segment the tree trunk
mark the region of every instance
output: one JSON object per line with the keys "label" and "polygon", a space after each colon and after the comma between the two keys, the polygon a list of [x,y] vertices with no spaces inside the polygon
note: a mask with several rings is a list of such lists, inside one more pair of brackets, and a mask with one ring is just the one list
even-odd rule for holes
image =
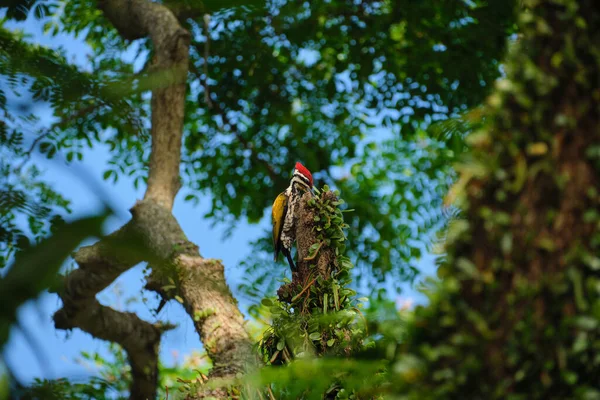
{"label": "tree trunk", "polygon": [[529,0],[521,17],[521,37],[510,53],[506,66],[507,78],[498,82],[496,91],[488,98],[484,129],[471,135],[472,155],[460,168],[460,183],[467,182],[463,200],[465,218],[450,226],[447,259],[439,271],[442,281],[429,307],[417,308],[413,331],[404,347],[408,354],[399,363],[412,362],[413,368],[397,370],[419,372],[404,375],[403,385],[427,398],[510,398],[584,398],[588,395],[599,395],[597,378],[600,373],[599,346],[600,290],[599,270],[600,219],[600,7],[595,0]]}
{"label": "tree trunk", "polygon": [[[152,266],[152,274],[146,288],[157,291],[165,301],[179,296],[188,312],[214,366],[210,377],[230,379],[254,364],[252,344],[244,326],[244,319],[227,285],[220,261],[202,258],[196,245],[189,242],[172,214],[173,201],[180,188],[179,173],[183,126],[190,35],[166,6],[146,0],[99,0],[97,4],[125,40],[149,37],[152,41],[154,50],[151,71],[161,78],[152,93],[152,142],[147,189],[144,198],[131,209],[132,219],[123,227],[94,245],[82,248],[73,255],[79,267],[64,278],[64,288],[59,293],[64,306],[53,316],[57,329],[79,328],[98,338],[118,343],[126,350],[132,369],[131,399],[155,399],[158,380],[158,351],[161,333],[172,326],[154,325],[140,319],[135,314],[116,311],[99,303],[94,297],[128,269],[145,260]],[[227,396],[227,390],[214,390],[212,395]],[[166,290],[170,278],[175,284],[175,289]]]}

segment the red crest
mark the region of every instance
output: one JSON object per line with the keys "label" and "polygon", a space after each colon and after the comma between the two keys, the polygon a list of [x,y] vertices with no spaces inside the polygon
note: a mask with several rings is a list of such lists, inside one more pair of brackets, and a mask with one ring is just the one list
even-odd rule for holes
{"label": "red crest", "polygon": [[303,165],[299,162],[298,161],[295,165],[295,169],[307,178],[308,178],[311,188],[313,185],[313,179],[312,175],[308,169]]}

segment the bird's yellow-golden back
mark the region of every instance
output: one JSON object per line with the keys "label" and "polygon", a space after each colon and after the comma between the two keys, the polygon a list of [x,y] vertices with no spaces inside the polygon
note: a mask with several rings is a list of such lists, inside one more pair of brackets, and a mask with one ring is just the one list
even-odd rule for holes
{"label": "bird's yellow-golden back", "polygon": [[273,243],[275,251],[275,260],[276,260],[280,249],[279,242],[278,244],[282,232],[285,215],[287,211],[288,199],[286,194],[282,191],[276,198],[273,204],[272,209],[273,240]]}

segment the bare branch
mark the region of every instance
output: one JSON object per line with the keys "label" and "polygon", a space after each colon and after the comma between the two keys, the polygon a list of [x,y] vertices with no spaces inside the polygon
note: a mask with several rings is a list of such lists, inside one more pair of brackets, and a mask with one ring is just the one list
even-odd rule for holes
{"label": "bare branch", "polygon": [[216,378],[233,377],[238,373],[246,371],[249,365],[255,364],[251,342],[245,329],[243,317],[226,283],[223,266],[219,260],[207,259],[185,255],[178,257],[177,264],[181,269],[180,292],[184,300],[185,307],[189,315],[194,319],[194,323],[209,357],[212,359],[214,367],[209,376]]}
{"label": "bare branch", "polygon": [[189,32],[183,28],[171,10],[163,5],[145,0],[130,0],[125,3],[119,0],[100,0],[98,4],[122,36],[127,39],[136,39],[147,36],[152,40],[154,48],[154,56],[150,67],[150,71],[160,71],[166,73],[164,78],[169,85],[161,85],[153,90],[151,103],[152,115],[152,149],[150,160],[148,183],[145,199],[151,199],[171,210],[176,195],[180,188],[179,172],[184,115],[184,108],[186,87],[185,82],[187,76],[190,38]]}
{"label": "bare branch", "polygon": [[[95,337],[117,343],[122,346],[127,353],[132,369],[132,385],[130,389],[130,399],[155,399],[158,380],[158,352],[161,334],[165,331],[175,327],[169,324],[162,325],[158,324],[154,325],[142,320],[133,313],[120,312],[108,307],[100,305],[95,298],[85,302],[85,308],[72,315],[64,308],[54,315],[56,329],[71,329],[77,327],[89,333]],[[77,305],[83,305],[84,301],[80,301]]]}
{"label": "bare branch", "polygon": [[178,284],[177,292],[183,300],[187,312],[194,320],[194,324],[215,367],[211,372],[211,377],[233,377],[236,373],[244,371],[247,365],[253,363],[251,341],[244,327],[244,320],[226,283],[221,262],[200,257],[196,244],[189,242],[170,210],[150,200],[145,200],[137,203],[132,209],[133,219],[120,229],[92,246],[83,247],[73,255],[79,267],[66,277],[60,294],[64,305],[54,316],[55,324],[58,329],[70,329],[77,327],[99,338],[119,343],[127,352],[134,372],[131,393],[131,399],[144,398],[133,395],[141,393],[150,394],[148,390],[152,386],[156,391],[156,377],[157,353],[151,350],[158,346],[163,327],[153,325],[138,318],[135,314],[119,312],[99,304],[95,296],[125,271],[143,260],[150,262],[153,268],[154,286],[159,289],[170,276]]}
{"label": "bare branch", "polygon": [[[121,312],[99,304],[95,297],[97,293],[105,288],[117,278],[120,274],[142,261],[144,240],[153,236],[143,231],[150,228],[139,221],[133,220],[115,232],[94,245],[81,248],[72,256],[80,266],[65,277],[63,286],[58,292],[63,302],[63,308],[57,311],[54,316],[56,329],[68,329],[79,328],[98,338],[112,341],[121,345],[127,352],[132,368],[132,385],[130,390],[132,399],[154,398],[156,394],[158,367],[158,348],[161,332],[172,327],[154,325],[140,319],[134,314]],[[134,216],[147,214],[134,211]]]}

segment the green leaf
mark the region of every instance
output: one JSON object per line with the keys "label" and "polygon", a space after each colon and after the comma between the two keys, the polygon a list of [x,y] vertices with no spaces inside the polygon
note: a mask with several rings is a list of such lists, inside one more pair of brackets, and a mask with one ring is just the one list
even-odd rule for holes
{"label": "green leaf", "polygon": [[334,283],[333,285],[332,283],[332,289],[333,293],[334,303],[336,310],[339,311],[340,309],[339,294],[338,289],[338,285]]}
{"label": "green leaf", "polygon": [[263,300],[262,298],[261,304],[266,307],[270,307],[274,305],[273,304],[272,300],[268,298],[264,298]]}
{"label": "green leaf", "polygon": [[78,219],[72,222],[60,225],[50,237],[43,239],[37,244],[17,253],[14,262],[3,279],[0,279],[0,302],[3,306],[0,315],[0,345],[6,341],[10,324],[14,321],[16,310],[22,303],[37,296],[41,291],[55,285],[57,281],[59,269],[67,258],[82,241],[91,236],[100,236],[102,232],[102,226],[105,220],[112,214],[107,210],[100,214]]}
{"label": "green leaf", "polygon": [[390,28],[390,36],[394,41],[399,42],[403,42],[406,33],[407,23],[404,21],[401,22],[396,24],[393,24]]}
{"label": "green leaf", "polygon": [[580,316],[575,319],[575,325],[581,329],[588,331],[592,331],[596,329],[598,326],[598,320],[592,317],[588,316]]}

